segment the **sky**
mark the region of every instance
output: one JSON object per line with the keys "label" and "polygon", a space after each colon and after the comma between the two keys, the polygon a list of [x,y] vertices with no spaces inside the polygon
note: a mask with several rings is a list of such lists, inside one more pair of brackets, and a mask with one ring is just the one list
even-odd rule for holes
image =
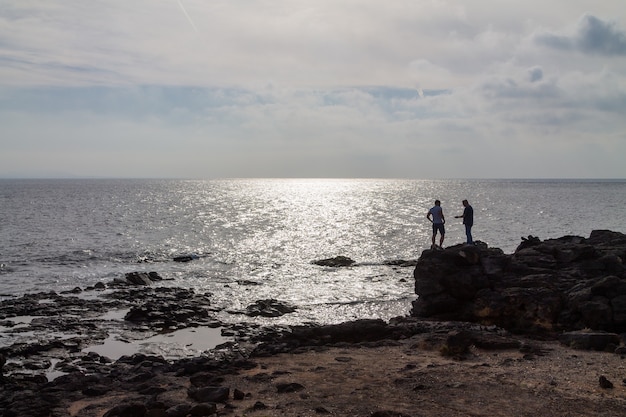
{"label": "sky", "polygon": [[497,0],[89,0],[3,0],[0,4],[0,177],[242,178],[626,178],[626,9],[622,0]]}

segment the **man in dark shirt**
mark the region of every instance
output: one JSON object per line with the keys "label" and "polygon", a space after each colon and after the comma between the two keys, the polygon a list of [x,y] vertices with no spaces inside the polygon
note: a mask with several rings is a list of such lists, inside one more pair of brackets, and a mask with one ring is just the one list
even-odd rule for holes
{"label": "man in dark shirt", "polygon": [[466,199],[462,201],[464,207],[464,211],[462,215],[456,216],[454,218],[463,218],[463,223],[465,226],[467,240],[467,244],[474,245],[473,240],[471,232],[471,229],[473,225],[473,208]]}

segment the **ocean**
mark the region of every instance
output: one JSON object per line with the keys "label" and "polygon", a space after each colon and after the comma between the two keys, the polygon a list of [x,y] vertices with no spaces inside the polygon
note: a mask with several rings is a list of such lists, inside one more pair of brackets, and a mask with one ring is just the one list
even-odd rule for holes
{"label": "ocean", "polygon": [[[242,320],[242,315],[227,314],[226,309],[243,309],[257,300],[270,298],[298,306],[297,312],[270,319],[246,319],[279,324],[319,323],[330,324],[361,318],[388,318],[409,314],[414,295],[413,267],[388,266],[387,261],[414,260],[430,246],[431,226],[425,215],[436,199],[440,199],[447,220],[444,247],[465,242],[464,227],[454,216],[463,213],[462,200],[467,198],[474,209],[474,238],[511,254],[524,236],[532,235],[544,239],[573,235],[588,237],[592,230],[603,229],[626,232],[626,180],[431,180],[355,179],[226,179],[222,180],[92,179],[30,180],[0,179],[0,300],[32,292],[69,290],[105,283],[133,271],[157,271],[165,280],[160,285],[190,288],[211,294],[212,304],[225,309],[220,318],[226,322]],[[313,265],[313,261],[343,255],[357,262],[350,268],[332,268]],[[174,262],[172,258],[182,255],[198,256],[189,263]]]}

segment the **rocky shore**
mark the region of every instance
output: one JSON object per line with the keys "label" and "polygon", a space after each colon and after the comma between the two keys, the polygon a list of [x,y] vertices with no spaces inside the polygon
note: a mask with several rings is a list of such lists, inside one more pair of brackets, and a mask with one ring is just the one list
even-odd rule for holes
{"label": "rocky shore", "polygon": [[[556,416],[623,415],[626,408],[626,365],[624,341],[626,330],[626,234],[609,231],[593,231],[589,238],[570,236],[543,241],[533,236],[525,237],[513,255],[483,244],[424,251],[416,262],[404,262],[404,268],[413,265],[417,298],[409,315],[389,320],[360,320],[329,326],[263,327],[221,324],[214,317],[209,294],[198,294],[191,290],[152,285],[160,280],[158,274],[133,273],[115,282],[62,294],[48,293],[31,294],[0,303],[0,324],[16,336],[14,343],[0,347],[0,415],[20,417],[74,416],[78,417],[294,416],[533,416],[546,412]],[[112,329],[104,317],[110,310],[123,310],[129,341],[138,333],[159,333],[185,328],[220,327],[230,341],[200,355],[173,361],[158,355],[134,354],[114,360],[82,349],[106,338]],[[240,314],[274,316],[289,313],[294,307],[275,300],[260,300]],[[339,268],[353,265],[348,258],[322,261]],[[57,330],[63,337],[39,339],[42,330]],[[33,316],[27,326],[13,321],[12,317]],[[62,375],[50,381],[46,374],[52,367]]]}

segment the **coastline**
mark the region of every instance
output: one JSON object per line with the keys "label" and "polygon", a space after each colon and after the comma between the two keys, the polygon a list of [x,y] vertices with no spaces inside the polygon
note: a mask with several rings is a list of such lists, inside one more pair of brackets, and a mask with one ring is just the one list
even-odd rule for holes
{"label": "coastline", "polygon": [[[84,352],[85,345],[106,338],[112,327],[102,320],[111,310],[128,309],[123,321],[136,331],[168,333],[177,329],[222,327],[214,318],[209,294],[199,294],[187,289],[152,286],[159,274],[133,273],[108,285],[111,291],[86,299],[75,296],[81,289],[64,294],[46,293],[32,294],[0,304],[4,327],[10,324],[10,317],[25,315],[38,316],[30,324],[15,331],[36,334],[39,329],[60,329],[74,336],[14,344],[0,349],[1,388],[0,410],[2,417],[140,417],[334,415],[383,417],[432,416],[533,416],[545,412],[555,416],[620,415],[626,407],[626,349],[624,342],[626,319],[621,288],[626,288],[626,271],[621,260],[626,257],[626,234],[595,230],[588,239],[570,236],[544,241],[528,236],[512,256],[480,244],[425,251],[414,266],[417,300],[411,315],[388,320],[364,319],[329,325],[272,326],[230,325],[221,331],[233,339],[197,356],[169,361],[162,356],[137,353],[112,360],[95,352]],[[246,314],[289,314],[291,307],[275,300],[261,300],[248,308]],[[64,373],[50,382],[43,373],[52,365]],[[14,359],[31,372],[16,372]],[[103,291],[104,284],[89,291]]]}
{"label": "coastline", "polygon": [[[514,417],[544,414],[560,416],[621,415],[626,405],[626,362],[622,354],[573,349],[553,340],[540,340],[512,335],[500,329],[455,322],[433,322],[412,318],[399,318],[390,324],[365,321],[324,327],[325,340],[302,338],[296,347],[274,335],[266,335],[264,353],[245,355],[242,350],[219,360],[200,357],[167,363],[155,357],[135,355],[108,365],[101,364],[91,376],[69,375],[46,384],[32,383],[13,394],[13,410],[4,409],[4,416],[142,417],[153,416],[317,416],[322,415],[388,417],[429,416],[485,416]],[[355,331],[351,340],[337,340],[345,325],[351,325]],[[54,405],[44,402],[60,392],[63,397]],[[4,381],[3,404],[11,387],[10,382]],[[372,329],[378,329],[383,338],[374,341]],[[457,354],[444,354],[450,347],[462,348]],[[602,377],[613,385],[610,389],[600,383]],[[15,401],[18,393],[23,396],[19,403]]]}

